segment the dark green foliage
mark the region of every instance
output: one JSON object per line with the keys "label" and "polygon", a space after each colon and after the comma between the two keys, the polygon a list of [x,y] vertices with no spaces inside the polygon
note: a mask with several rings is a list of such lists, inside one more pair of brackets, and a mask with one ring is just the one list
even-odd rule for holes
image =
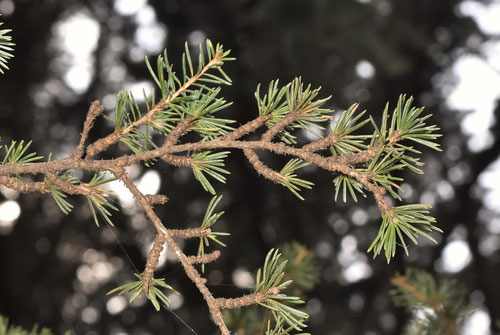
{"label": "dark green foliage", "polygon": [[335,193],[334,200],[337,201],[340,189],[342,192],[342,199],[344,203],[347,202],[347,190],[355,202],[358,201],[356,193],[358,193],[364,197],[366,197],[363,184],[358,181],[351,178],[345,175],[341,174],[335,177],[333,181],[335,189]]}
{"label": "dark green foliage", "polygon": [[272,324],[270,320],[268,322],[268,326],[266,331],[266,335],[286,335],[290,334],[299,335],[310,335],[309,333],[305,333],[301,332],[300,333],[294,332],[296,328],[292,326],[287,327],[285,318],[278,316],[275,321],[274,327],[271,327],[271,323]]}
{"label": "dark green foliage", "polygon": [[290,279],[293,281],[289,288],[291,290],[298,296],[303,296],[306,291],[311,291],[319,281],[320,277],[320,270],[314,253],[303,245],[297,242],[293,242],[289,243],[285,243],[279,247],[282,253],[282,257],[287,260],[284,270],[285,274],[285,279]]}
{"label": "dark green foliage", "polygon": [[[225,62],[235,60],[229,56],[230,50],[224,51],[222,45],[218,44],[214,47],[210,40],[207,40],[205,45],[206,47],[206,55],[201,44],[199,47],[198,68],[195,73],[188,45],[185,45],[185,51],[182,57],[182,67],[183,75],[180,79],[173,70],[173,66],[169,63],[166,49],[162,56],[158,56],[157,61],[157,72],[154,71],[147,57],[146,64],[152,77],[159,88],[163,99],[167,99],[175,92],[188,82],[192,78],[199,76],[202,82],[219,85],[223,84],[230,85],[231,81],[221,67]],[[222,77],[217,76],[210,73],[204,73],[203,70],[209,64],[211,64],[210,69],[216,69]],[[208,90],[207,86],[201,83],[194,84],[201,89]]]}
{"label": "dark green foliage", "polygon": [[279,79],[270,82],[268,89],[268,93],[264,95],[264,97],[260,99],[260,90],[261,84],[258,84],[256,91],[254,94],[257,104],[259,115],[264,116],[268,115],[272,113],[278,115],[283,115],[288,108],[286,102],[282,100],[287,91],[288,86],[285,86],[279,89]]}

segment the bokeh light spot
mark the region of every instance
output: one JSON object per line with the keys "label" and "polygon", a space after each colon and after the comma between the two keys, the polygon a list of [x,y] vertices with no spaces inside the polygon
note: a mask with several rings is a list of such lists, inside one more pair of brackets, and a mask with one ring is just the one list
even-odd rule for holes
{"label": "bokeh light spot", "polygon": [[240,288],[248,288],[255,284],[254,283],[253,277],[249,271],[244,268],[239,267],[234,271],[232,275],[232,279],[235,285]]}
{"label": "bokeh light spot", "polygon": [[454,273],[458,272],[462,270],[471,262],[472,258],[470,249],[468,245],[465,241],[461,240],[456,240],[448,243],[445,247],[442,252],[442,266],[443,270],[447,272]]}
{"label": "bokeh light spot", "polygon": [[21,208],[17,202],[12,200],[8,200],[0,204],[0,234],[9,234],[12,230],[15,223],[21,212]]}
{"label": "bokeh light spot", "polygon": [[21,208],[17,202],[12,200],[8,200],[0,204],[0,224],[4,223],[5,224],[9,224],[16,220],[19,216],[21,212]]}
{"label": "bokeh light spot", "polygon": [[148,170],[142,177],[137,185],[138,189],[144,194],[153,194],[151,195],[157,194],[160,188],[161,184],[161,180],[160,176],[158,172],[154,170]]}
{"label": "bokeh light spot", "polygon": [[482,310],[476,310],[467,318],[464,325],[463,334],[466,335],[487,335],[491,334],[489,329],[490,329],[491,320],[489,315],[486,311]]}
{"label": "bokeh light spot", "polygon": [[356,72],[356,73],[360,78],[367,79],[372,78],[375,74],[375,68],[369,61],[365,60],[362,60],[357,63],[355,68]]}
{"label": "bokeh light spot", "polygon": [[111,298],[110,298],[106,304],[106,308],[109,313],[113,315],[118,314],[124,310],[126,308],[127,304],[127,300],[122,296],[115,296]]}
{"label": "bokeh light spot", "polygon": [[114,4],[114,9],[120,14],[125,16],[126,15],[132,15],[139,11],[146,3],[146,0],[116,0]]}

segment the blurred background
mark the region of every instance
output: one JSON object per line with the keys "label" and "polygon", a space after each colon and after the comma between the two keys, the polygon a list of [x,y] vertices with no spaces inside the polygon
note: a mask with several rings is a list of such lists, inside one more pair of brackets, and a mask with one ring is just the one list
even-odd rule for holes
{"label": "blurred background", "polygon": [[[153,57],[167,47],[172,63],[179,64],[185,40],[193,47],[207,39],[224,44],[238,60],[224,66],[234,85],[223,89],[223,95],[234,104],[224,114],[242,124],[258,115],[253,95],[257,85],[279,77],[283,84],[298,76],[315,87],[322,86],[322,96],[334,95],[328,106],[340,112],[356,101],[379,121],[385,102],[395,103],[400,93],[413,95],[443,131],[441,154],[424,149],[425,175],[405,174],[403,201],[429,203],[443,233],[436,246],[424,240],[406,256],[401,248],[389,266],[382,256],[374,260],[366,252],[381,223],[378,210],[370,197],[364,201],[334,202],[333,175],[310,167],[302,173],[317,186],[304,194],[303,203],[285,189],[258,176],[238,151],[228,159],[228,183],[214,185],[223,198],[219,208],[226,211],[217,228],[232,233],[220,259],[207,267],[208,284],[216,296],[234,296],[247,292],[268,250],[285,242],[298,241],[312,250],[318,259],[320,282],[307,295],[307,310],[311,315],[308,331],[314,334],[401,334],[407,315],[392,305],[389,295],[391,275],[409,266],[424,268],[440,278],[453,277],[464,285],[475,308],[465,326],[464,334],[494,334],[500,315],[500,160],[499,104],[500,86],[500,1],[296,0],[219,0],[215,1],[139,0],[43,0],[0,0],[3,26],[12,29],[16,57],[9,62],[10,70],[0,77],[0,135],[3,142],[32,139],[34,149],[45,156],[67,157],[76,146],[89,103],[99,98],[110,113],[118,90],[128,89],[138,97],[153,87],[143,57]],[[77,334],[212,334],[216,332],[200,294],[168,252],[163,256],[157,274],[183,294],[172,298],[171,310],[156,311],[142,298],[128,306],[126,298],[105,296],[107,290],[131,280],[135,271],[142,271],[155,234],[152,226],[118,183],[116,203],[124,210],[113,216],[116,228],[96,227],[87,206],[77,197],[71,199],[76,206],[70,216],[62,214],[51,197],[34,194],[22,194],[0,187],[0,313],[28,328],[37,322],[60,333],[69,330]],[[156,210],[169,228],[198,227],[211,196],[202,190],[190,171],[159,164],[152,168],[136,165],[129,172],[146,193],[165,193],[171,200]],[[91,134],[92,141],[109,133],[113,129],[100,117]],[[262,156],[268,165],[277,166],[284,161],[269,155]],[[184,244],[186,253],[196,253],[197,240]],[[122,155],[127,149],[118,145],[110,155]]]}

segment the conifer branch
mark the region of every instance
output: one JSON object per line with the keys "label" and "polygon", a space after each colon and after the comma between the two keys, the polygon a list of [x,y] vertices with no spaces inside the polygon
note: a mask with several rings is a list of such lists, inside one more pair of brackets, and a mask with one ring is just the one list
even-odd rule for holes
{"label": "conifer branch", "polygon": [[[302,302],[299,298],[282,293],[291,282],[283,281],[285,262],[281,261],[278,250],[271,250],[257,276],[257,286],[254,293],[235,299],[215,298],[195,265],[200,264],[202,274],[206,265],[220,257],[221,251],[206,252],[211,242],[224,246],[222,238],[230,233],[214,231],[214,225],[224,212],[214,212],[222,197],[216,195],[213,179],[224,183],[229,172],[224,167],[230,149],[241,150],[257,173],[288,188],[298,198],[303,199],[299,192],[304,188],[311,188],[314,184],[299,177],[297,171],[310,164],[333,173],[335,199],[342,190],[344,202],[349,194],[356,201],[359,194],[371,193],[380,210],[382,221],[379,232],[369,249],[376,256],[384,251],[388,262],[393,257],[398,242],[408,254],[406,238],[416,244],[419,236],[434,240],[430,233],[439,230],[425,205],[390,206],[389,197],[400,200],[397,190],[401,178],[391,175],[395,171],[407,168],[421,174],[418,151],[407,143],[411,142],[438,150],[436,128],[425,123],[429,116],[422,116],[423,109],[412,107],[412,99],[401,95],[391,116],[386,105],[380,126],[370,118],[361,120],[365,112],[357,113],[358,103],[345,110],[336,121],[332,121],[332,110],[321,108],[329,98],[317,99],[320,90],[304,86],[299,77],[281,88],[277,80],[270,83],[267,93],[262,98],[258,86],[256,93],[258,117],[234,129],[230,125],[234,121],[217,117],[217,112],[231,105],[218,96],[222,86],[232,82],[222,69],[224,62],[233,60],[220,45],[214,46],[207,40],[205,53],[200,45],[198,70],[194,68],[188,46],[183,56],[182,76],[175,75],[165,53],[157,58],[157,72],[146,59],[149,70],[160,91],[161,99],[156,101],[154,89],[150,99],[146,97],[146,110],[143,114],[131,92],[120,92],[117,97],[114,118],[103,116],[114,125],[114,132],[84,147],[96,118],[103,112],[103,107],[97,100],[90,106],[79,142],[72,156],[62,160],[39,162],[42,158],[28,151],[30,143],[14,142],[4,148],[5,153],[0,165],[0,184],[22,192],[36,191],[50,194],[64,213],[69,213],[73,207],[66,199],[68,195],[82,195],[86,197],[97,225],[97,213],[111,226],[111,210],[119,210],[109,201],[110,191],[100,186],[114,180],[104,178],[106,172],[111,173],[130,191],[156,229],[156,238],[142,274],[135,274],[139,280],[121,286],[110,292],[132,293],[132,300],[143,291],[158,310],[162,301],[167,306],[170,300],[159,288],[177,292],[161,279],[153,278],[159,255],[165,243],[176,255],[187,276],[195,285],[205,300],[214,322],[224,335],[230,334],[223,318],[222,310],[257,304],[271,310],[276,325],[275,329],[302,330],[309,315],[291,306]],[[165,204],[168,199],[165,195],[143,194],[129,177],[125,168],[135,163],[153,164],[159,159],[175,167],[189,167],[203,188],[214,195],[208,206],[200,227],[187,229],[168,229],[152,208],[155,204]],[[279,171],[267,166],[257,155],[258,150],[289,157],[288,163]],[[132,152],[115,158],[98,160],[94,157],[121,140]],[[199,238],[198,255],[186,255],[174,238]],[[303,128],[318,136],[317,140],[298,148],[293,131]],[[89,183],[83,183],[68,172],[77,169],[95,173]],[[354,134],[371,121],[374,132],[365,136]],[[256,140],[247,140],[243,137],[265,127],[269,128]],[[318,132],[324,122],[331,122],[330,133],[322,137]],[[152,133],[163,136],[164,142],[159,146],[152,140]],[[196,139],[192,142],[181,141],[186,134]],[[35,181],[40,174],[45,180]],[[31,179],[23,179],[23,175],[31,175]],[[268,334],[276,334],[270,327]]]}
{"label": "conifer branch", "polygon": [[[146,213],[148,217],[154,224],[159,234],[163,234],[164,240],[175,253],[184,269],[186,274],[189,278],[197,287],[200,292],[203,296],[209,308],[210,313],[215,323],[219,328],[223,335],[229,335],[230,333],[224,322],[222,313],[215,303],[215,299],[210,291],[205,284],[207,279],[202,278],[198,271],[194,267],[170,234],[166,229],[163,224],[154,211],[144,195],[140,192],[130,179],[127,178],[125,170],[118,170],[114,172],[116,177],[124,182],[127,187],[132,193]],[[151,253],[149,257],[155,257],[155,255],[151,256]]]}
{"label": "conifer branch", "polygon": [[440,300],[437,300],[418,290],[413,284],[409,282],[405,276],[399,275],[392,278],[391,283],[396,287],[402,292],[411,296],[420,304],[430,307],[434,312],[439,313],[441,308],[441,304]]}
{"label": "conifer branch", "polygon": [[438,334],[453,335],[458,333],[459,325],[465,318],[469,308],[465,303],[465,292],[454,280],[446,279],[438,282],[432,275],[422,270],[414,269],[409,268],[404,275],[398,274],[393,277],[391,282],[395,288],[391,291],[393,300],[396,305],[405,307],[414,313],[420,310],[421,316],[414,315],[407,328],[407,334]]}

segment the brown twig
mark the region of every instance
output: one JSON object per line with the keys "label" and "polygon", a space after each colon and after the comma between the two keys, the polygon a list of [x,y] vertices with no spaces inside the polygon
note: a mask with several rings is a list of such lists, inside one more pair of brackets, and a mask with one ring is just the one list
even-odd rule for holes
{"label": "brown twig", "polygon": [[208,236],[211,232],[212,231],[208,228],[209,229],[197,228],[192,228],[188,229],[169,229],[168,231],[170,235],[170,236],[178,238],[187,239],[191,238],[204,237]]}
{"label": "brown twig", "polygon": [[132,193],[146,213],[148,217],[154,224],[158,232],[163,234],[165,241],[174,252],[178,258],[188,278],[195,284],[207,303],[211,315],[215,323],[219,328],[223,335],[229,335],[230,333],[223,319],[222,313],[215,303],[215,299],[210,291],[205,285],[206,281],[189,261],[187,256],[183,253],[181,249],[175,241],[169,231],[167,231],[163,224],[154,211],[144,195],[140,192],[130,179],[126,175],[125,169],[115,170],[113,172],[117,178],[123,181],[127,187]]}
{"label": "brown twig", "polygon": [[293,111],[289,113],[283,118],[283,119],[279,121],[262,135],[262,141],[266,142],[270,142],[273,138],[287,126],[292,123],[297,119],[301,112],[297,111]]}
{"label": "brown twig", "polygon": [[33,192],[37,191],[42,193],[46,192],[48,188],[46,182],[35,182],[22,180],[14,178],[7,176],[0,176],[0,184],[17,191],[25,193],[28,192]]}
{"label": "brown twig", "polygon": [[239,308],[256,304],[261,303],[265,301],[269,298],[278,294],[279,290],[276,288],[271,288],[267,293],[257,292],[236,298],[220,298],[216,299],[216,305],[221,309],[230,309]]}
{"label": "brown twig", "polygon": [[188,132],[190,126],[193,121],[189,116],[178,123],[174,129],[165,137],[165,140],[162,146],[163,147],[170,147],[176,144],[180,138],[181,137]]}
{"label": "brown twig", "polygon": [[236,140],[244,136],[253,132],[259,128],[272,118],[272,113],[267,115],[261,115],[254,120],[250,121],[231,132],[224,136],[217,139],[217,140],[222,141],[231,141]]}
{"label": "brown twig", "polygon": [[308,152],[316,152],[324,149],[340,141],[340,136],[336,134],[330,134],[330,135],[314,142],[309,143],[303,146],[302,149]]}
{"label": "brown twig", "polygon": [[257,172],[262,175],[266,178],[276,183],[279,183],[279,180],[280,174],[276,171],[272,169],[267,166],[261,161],[260,160],[257,155],[253,150],[249,149],[243,149],[243,151],[248,160],[252,165]]}
{"label": "brown twig", "polygon": [[158,263],[161,252],[162,252],[165,241],[163,234],[157,233],[151,250],[146,263],[145,269],[143,273],[142,282],[142,286],[143,290],[149,298],[149,288],[153,279],[154,271]]}
{"label": "brown twig", "polygon": [[178,167],[192,167],[193,165],[193,159],[192,157],[182,156],[178,156],[170,154],[166,154],[161,157],[163,161],[173,166]]}
{"label": "brown twig", "polygon": [[83,157],[84,151],[84,145],[90,131],[93,126],[95,119],[103,112],[104,106],[96,99],[91,105],[87,114],[80,140],[80,141],[71,158],[72,159],[79,159]]}
{"label": "brown twig", "polygon": [[190,256],[188,257],[188,261],[192,264],[205,264],[210,263],[216,260],[221,256],[221,252],[218,250],[216,250],[210,253],[198,256]]}
{"label": "brown twig", "polygon": [[153,205],[156,204],[164,204],[168,201],[168,197],[164,195],[160,194],[153,195],[149,194],[144,196],[146,197],[146,198],[149,203]]}

